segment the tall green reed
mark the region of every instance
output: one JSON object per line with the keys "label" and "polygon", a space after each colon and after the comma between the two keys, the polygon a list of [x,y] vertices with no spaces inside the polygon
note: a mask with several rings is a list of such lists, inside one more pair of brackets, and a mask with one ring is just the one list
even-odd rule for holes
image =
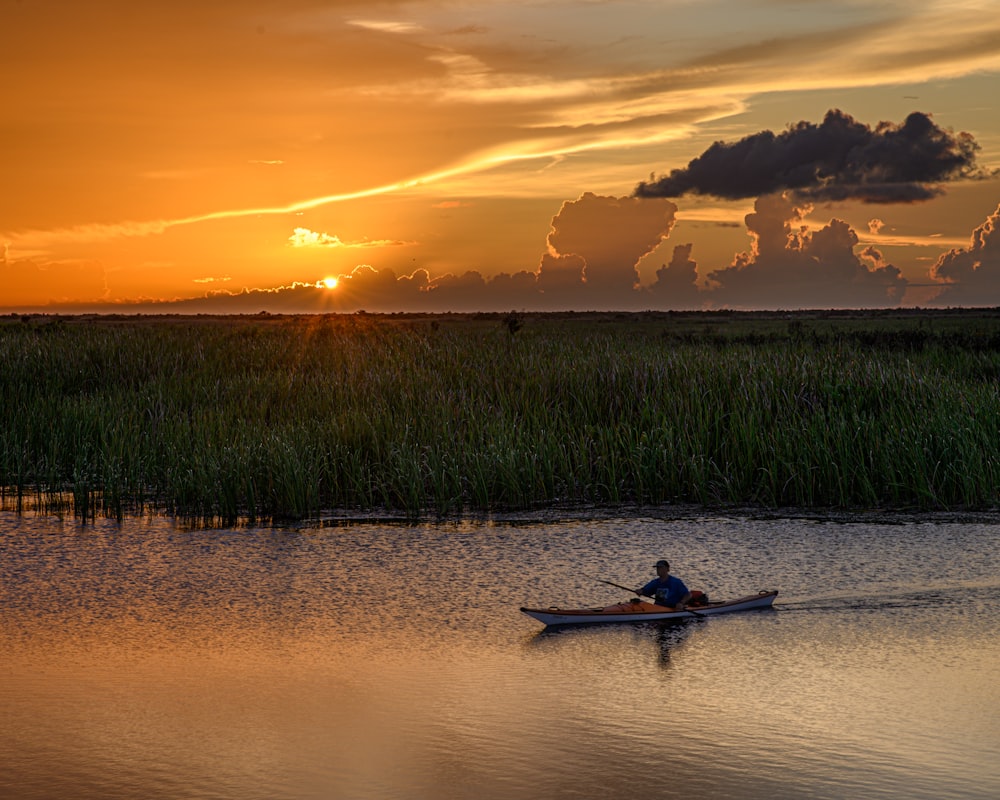
{"label": "tall green reed", "polygon": [[398,510],[411,515],[535,508],[554,504],[687,503],[724,506],[941,509],[994,507],[1000,491],[1000,400],[997,393],[1000,359],[993,347],[923,336],[918,346],[891,347],[878,338],[799,335],[758,337],[668,336],[656,321],[603,327],[583,318],[566,323],[536,317],[514,334],[495,320],[445,319],[442,325],[367,317],[110,322],[77,322],[61,325],[0,324],[0,484],[5,507],[35,505],[91,517],[160,511],[207,520],[311,518],[332,510]]}

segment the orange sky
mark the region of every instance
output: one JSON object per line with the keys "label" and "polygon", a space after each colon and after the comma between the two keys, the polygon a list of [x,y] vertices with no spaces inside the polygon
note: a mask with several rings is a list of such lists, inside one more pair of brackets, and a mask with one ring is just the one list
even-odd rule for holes
{"label": "orange sky", "polygon": [[[789,307],[1000,304],[1000,105],[1000,22],[994,2],[954,0],[776,3],[771,0],[496,0],[393,1],[263,0],[170,1],[0,0],[1,73],[0,311],[290,311]],[[977,168],[922,181],[929,199],[871,203],[847,179],[811,170],[843,192],[805,196],[795,187],[721,198],[709,191],[635,198],[636,185],[686,168],[715,142],[734,143],[801,123],[819,127],[833,108],[875,132],[883,120],[899,131],[915,111],[933,121],[932,136],[971,134]],[[781,171],[757,152],[748,167]]]}

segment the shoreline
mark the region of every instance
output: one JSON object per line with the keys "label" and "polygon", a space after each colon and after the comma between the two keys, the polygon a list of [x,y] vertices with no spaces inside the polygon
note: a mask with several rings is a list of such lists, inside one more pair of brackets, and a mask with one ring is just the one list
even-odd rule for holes
{"label": "shoreline", "polygon": [[540,525],[561,522],[585,522],[620,519],[654,519],[665,523],[698,519],[726,519],[764,521],[790,520],[809,521],[819,524],[876,524],[880,525],[959,524],[1000,525],[1000,509],[972,510],[944,510],[882,509],[858,510],[794,508],[762,508],[749,506],[711,507],[684,504],[663,506],[646,506],[627,504],[616,506],[554,506],[542,509],[515,511],[481,512],[471,510],[465,513],[441,516],[429,512],[415,516],[391,509],[355,510],[327,510],[312,518],[296,519],[248,520],[207,519],[151,510],[141,513],[81,518],[70,507],[60,511],[49,509],[0,507],[0,514],[29,518],[49,518],[79,520],[82,526],[93,526],[97,521],[121,523],[146,519],[171,520],[184,529],[309,528],[331,528],[361,525],[414,526],[439,525]]}

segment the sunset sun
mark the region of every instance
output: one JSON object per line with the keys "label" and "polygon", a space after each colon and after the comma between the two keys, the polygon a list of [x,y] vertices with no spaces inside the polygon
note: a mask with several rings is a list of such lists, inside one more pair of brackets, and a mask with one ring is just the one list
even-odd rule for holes
{"label": "sunset sun", "polygon": [[335,289],[339,284],[338,278],[334,277],[326,277],[319,283],[323,288],[330,289]]}

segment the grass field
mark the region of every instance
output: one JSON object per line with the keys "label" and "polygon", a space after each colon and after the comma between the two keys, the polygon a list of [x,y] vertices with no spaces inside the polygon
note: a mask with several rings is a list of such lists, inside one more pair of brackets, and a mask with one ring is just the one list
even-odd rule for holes
{"label": "grass field", "polygon": [[37,508],[89,517],[161,512],[198,520],[226,522],[313,518],[333,510],[394,511],[417,517],[584,504],[623,504],[927,510],[994,509],[1000,499],[1000,313],[981,310],[880,312],[405,315],[360,314],[308,317],[0,317],[0,505],[8,509]]}

